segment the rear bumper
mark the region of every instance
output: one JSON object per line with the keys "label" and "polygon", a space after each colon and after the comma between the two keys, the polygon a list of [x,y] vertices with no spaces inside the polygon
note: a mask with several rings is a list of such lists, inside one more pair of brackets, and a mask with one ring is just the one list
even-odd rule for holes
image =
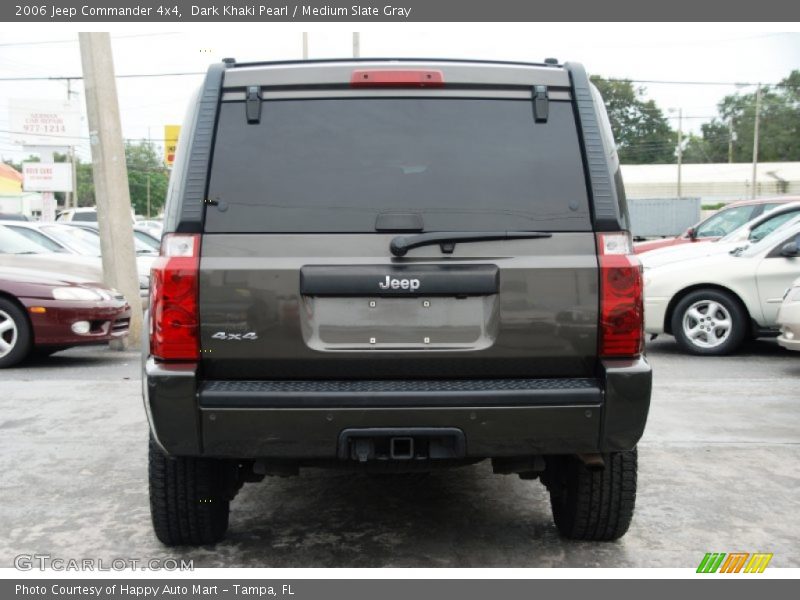
{"label": "rear bumper", "polygon": [[196,364],[159,364],[150,359],[145,363],[144,395],[153,434],[168,453],[178,455],[200,455],[237,458],[326,459],[336,458],[340,434],[344,429],[371,428],[455,428],[464,433],[467,458],[598,452],[631,449],[642,435],[649,406],[652,371],[644,358],[630,361],[609,361],[603,364],[601,376],[595,379],[380,381],[298,381],[286,382],[198,381]]}

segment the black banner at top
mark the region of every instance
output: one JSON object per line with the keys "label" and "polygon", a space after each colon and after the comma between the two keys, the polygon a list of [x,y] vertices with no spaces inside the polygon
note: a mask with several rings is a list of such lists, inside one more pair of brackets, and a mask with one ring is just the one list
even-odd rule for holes
{"label": "black banner at top", "polygon": [[201,0],[10,0],[0,3],[0,21],[9,22],[290,22],[490,22],[583,21],[609,22],[660,21],[747,22],[800,20],[800,3],[783,0],[761,0],[755,3],[750,0],[573,0],[566,2],[546,0]]}

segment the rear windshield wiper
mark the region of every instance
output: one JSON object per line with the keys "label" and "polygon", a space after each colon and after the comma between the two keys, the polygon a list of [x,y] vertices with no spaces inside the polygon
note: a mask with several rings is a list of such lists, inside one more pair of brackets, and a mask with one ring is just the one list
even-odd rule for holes
{"label": "rear windshield wiper", "polygon": [[394,256],[404,256],[410,249],[428,245],[440,244],[443,253],[453,253],[455,243],[503,240],[518,239],[535,239],[552,237],[552,233],[542,232],[504,231],[488,231],[486,232],[434,232],[408,236],[398,236],[391,239],[390,250]]}

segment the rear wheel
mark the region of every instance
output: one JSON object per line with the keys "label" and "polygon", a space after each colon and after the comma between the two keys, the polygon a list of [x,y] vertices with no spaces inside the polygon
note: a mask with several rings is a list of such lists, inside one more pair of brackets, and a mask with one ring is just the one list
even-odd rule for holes
{"label": "rear wheel", "polygon": [[156,537],[167,546],[213,544],[223,539],[227,530],[229,518],[229,503],[237,488],[235,484],[236,468],[228,461],[204,458],[186,457],[171,457],[165,454],[151,436],[149,444],[149,482],[151,515]]}
{"label": "rear wheel", "polygon": [[672,332],[681,348],[696,355],[723,355],[732,353],[742,344],[748,332],[748,320],[746,312],[736,298],[730,294],[719,290],[705,289],[689,293],[676,305],[671,322]]}
{"label": "rear wheel", "polygon": [[549,490],[554,521],[561,535],[569,539],[591,541],[611,541],[622,537],[628,529],[634,512],[637,480],[637,454],[635,450],[602,454],[605,466],[597,469],[589,467],[574,456],[552,456],[547,458],[543,481]]}
{"label": "rear wheel", "polygon": [[20,362],[28,356],[32,343],[32,331],[27,317],[22,309],[17,304],[6,298],[0,298],[0,368],[10,367]]}

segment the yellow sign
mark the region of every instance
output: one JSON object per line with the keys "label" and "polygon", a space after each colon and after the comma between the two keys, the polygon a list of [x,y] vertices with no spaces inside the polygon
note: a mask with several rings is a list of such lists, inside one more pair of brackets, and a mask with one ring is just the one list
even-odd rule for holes
{"label": "yellow sign", "polygon": [[171,168],[174,162],[177,145],[181,127],[180,125],[165,125],[164,130],[164,159],[167,166]]}

